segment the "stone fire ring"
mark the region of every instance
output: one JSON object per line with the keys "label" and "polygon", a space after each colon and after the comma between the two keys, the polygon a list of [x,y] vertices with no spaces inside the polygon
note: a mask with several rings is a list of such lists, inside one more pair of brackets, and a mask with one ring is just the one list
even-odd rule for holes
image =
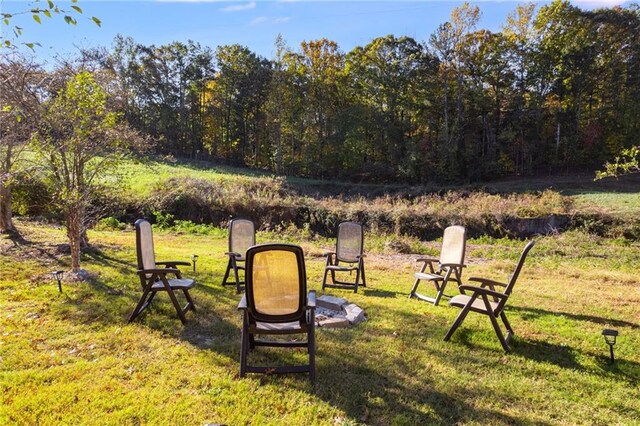
{"label": "stone fire ring", "polygon": [[349,302],[345,299],[327,295],[321,295],[316,300],[315,320],[318,327],[329,328],[345,328],[357,324],[366,320],[365,311],[355,304]]}

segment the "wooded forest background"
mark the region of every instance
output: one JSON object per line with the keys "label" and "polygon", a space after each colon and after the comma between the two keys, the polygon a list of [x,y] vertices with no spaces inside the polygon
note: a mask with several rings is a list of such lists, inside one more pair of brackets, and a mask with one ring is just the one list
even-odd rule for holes
{"label": "wooded forest background", "polygon": [[[109,95],[108,105],[133,128],[150,137],[154,153],[214,161],[269,170],[277,174],[381,182],[474,181],[506,176],[596,170],[623,149],[640,142],[640,7],[636,5],[586,11],[561,0],[537,8],[532,4],[518,6],[508,17],[500,33],[477,28],[481,10],[467,3],[453,10],[450,20],[440,25],[427,41],[419,41],[410,37],[387,35],[345,53],[330,39],[306,41],[291,49],[280,36],[275,42],[275,56],[269,60],[240,45],[219,46],[214,49],[190,41],[158,46],[137,44],[133,39],[118,35],[111,47],[83,51],[72,65],[69,61],[50,72],[32,64],[27,68],[43,85],[39,90],[53,97],[62,84],[51,84],[67,68],[90,70]],[[16,60],[3,58],[3,73],[15,72]]]}

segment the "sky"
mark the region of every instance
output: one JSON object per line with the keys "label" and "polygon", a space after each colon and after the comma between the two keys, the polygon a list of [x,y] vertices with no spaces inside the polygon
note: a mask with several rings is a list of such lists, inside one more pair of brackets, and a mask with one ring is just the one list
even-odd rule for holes
{"label": "sky", "polygon": [[[30,13],[14,15],[10,24],[23,27],[23,35],[12,42],[39,42],[41,47],[35,46],[34,53],[40,62],[53,63],[55,55],[70,56],[80,48],[111,46],[115,35],[131,36],[137,42],[146,45],[160,45],[178,41],[185,42],[191,40],[214,49],[218,46],[237,43],[266,58],[274,58],[274,41],[279,33],[291,48],[297,49],[301,41],[325,38],[335,41],[345,53],[357,46],[364,46],[374,38],[392,34],[396,36],[409,36],[425,42],[438,26],[449,19],[452,10],[463,2],[443,0],[382,1],[247,0],[234,2],[210,0],[155,0],[139,1],[117,0],[106,1],[92,0],[79,0],[75,4],[82,8],[82,15],[72,13],[79,21],[75,26],[65,24],[59,15],[50,19],[43,16],[41,25],[34,21]],[[507,17],[523,1],[503,0],[470,1],[479,6],[482,14],[479,27],[499,32]],[[0,8],[3,13],[26,12],[35,6],[46,7],[47,1],[41,0],[38,4],[32,1],[0,0]],[[572,3],[585,9],[629,4],[618,0],[581,0]],[[70,10],[71,2],[54,0],[63,9]],[[2,22],[2,36],[9,39],[11,35]],[[90,20],[94,15],[101,20],[101,28]]]}

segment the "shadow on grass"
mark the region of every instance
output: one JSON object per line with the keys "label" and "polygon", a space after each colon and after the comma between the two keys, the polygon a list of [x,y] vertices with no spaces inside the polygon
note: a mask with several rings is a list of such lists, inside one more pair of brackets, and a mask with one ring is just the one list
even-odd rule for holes
{"label": "shadow on grass", "polygon": [[[141,326],[156,330],[169,337],[184,340],[201,349],[211,350],[235,359],[238,353],[235,347],[240,341],[239,326],[231,319],[236,313],[234,308],[238,303],[240,296],[228,290],[200,284],[190,292],[197,310],[186,312],[187,323],[182,325],[166,292],[158,292],[152,303],[130,326]],[[63,320],[82,325],[91,325],[105,327],[116,325],[127,325],[129,316],[141,297],[142,291],[136,275],[128,270],[131,281],[123,286],[116,286],[100,277],[94,277],[84,282],[63,285],[64,303],[52,305],[53,313]],[[181,291],[175,291],[180,304],[184,306],[186,302]]]}
{"label": "shadow on grass", "polygon": [[529,308],[525,307],[511,306],[508,310],[518,311],[524,319],[538,318],[546,316],[562,316],[577,321],[586,321],[605,326],[624,327],[629,327],[633,329],[639,329],[640,325],[638,324],[626,321],[609,318],[598,317],[590,315],[576,314],[561,312],[550,311],[537,308]]}
{"label": "shadow on grass", "polygon": [[518,338],[514,338],[510,345],[515,355],[519,355],[538,362],[550,363],[560,367],[580,371],[585,369],[578,359],[579,352],[570,346],[560,345],[542,341],[529,340],[525,340]]}
{"label": "shadow on grass", "polygon": [[[372,330],[346,329],[348,330],[321,331],[325,339],[331,339],[340,350],[333,350],[319,346],[318,356],[319,366],[314,395],[346,413],[351,419],[365,424],[430,425],[441,424],[445,425],[470,423],[489,424],[520,424],[531,420],[513,416],[503,411],[480,407],[472,401],[484,398],[480,390],[468,389],[454,381],[446,384],[435,379],[431,371],[422,368],[411,357],[393,356],[388,359],[388,364],[380,362],[380,358],[364,359],[349,355],[349,349],[365,339],[380,337],[371,335]],[[436,325],[433,330],[425,331],[421,329],[405,330],[392,341],[399,344],[414,345],[427,337],[432,340],[442,334],[442,325]],[[426,362],[430,364],[434,358],[437,362],[448,363],[452,361],[450,354],[434,347],[425,346]],[[485,362],[475,354],[459,356],[479,367]],[[424,319],[419,314],[403,314],[407,321],[419,322]],[[549,424],[544,422],[536,422],[541,425]]]}
{"label": "shadow on grass", "polygon": [[86,257],[90,259],[92,263],[99,265],[111,267],[115,269],[120,273],[125,274],[134,274],[137,269],[137,265],[131,261],[126,261],[107,254],[99,247],[92,247],[91,249],[83,253],[83,257]]}
{"label": "shadow on grass", "polygon": [[399,292],[379,289],[375,289],[366,287],[364,287],[362,292],[364,296],[372,297],[387,298],[395,298],[399,295],[405,297],[406,293]]}
{"label": "shadow on grass", "polygon": [[65,247],[69,246],[65,244],[52,244],[48,243],[44,244],[40,242],[28,240],[23,236],[21,235],[18,237],[5,238],[5,240],[10,242],[11,245],[7,245],[0,253],[3,255],[11,256],[18,259],[31,259],[41,262],[45,261],[52,262],[60,262],[60,257],[65,254]]}

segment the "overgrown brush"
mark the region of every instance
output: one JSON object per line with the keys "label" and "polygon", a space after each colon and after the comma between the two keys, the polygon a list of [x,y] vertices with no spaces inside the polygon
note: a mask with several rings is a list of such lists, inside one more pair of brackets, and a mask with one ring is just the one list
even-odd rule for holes
{"label": "overgrown brush", "polygon": [[172,227],[178,222],[219,226],[225,227],[231,217],[244,217],[253,220],[262,231],[279,230],[293,226],[306,232],[326,236],[334,236],[338,223],[349,220],[360,222],[372,233],[432,239],[440,237],[444,228],[452,224],[467,226],[469,236],[526,237],[539,233],[552,233],[560,230],[577,228],[600,235],[637,239],[640,234],[637,225],[600,213],[578,211],[572,198],[553,190],[519,193],[496,194],[484,191],[454,190],[419,194],[406,192],[374,197],[335,195],[331,196],[303,195],[284,178],[263,176],[238,178],[234,176],[211,179],[178,176],[156,182],[149,194],[136,198],[126,191],[106,191],[95,196],[98,217],[113,217],[122,222],[131,223],[138,217],[146,217],[164,226],[162,221],[171,216],[171,221],[165,225]]}

